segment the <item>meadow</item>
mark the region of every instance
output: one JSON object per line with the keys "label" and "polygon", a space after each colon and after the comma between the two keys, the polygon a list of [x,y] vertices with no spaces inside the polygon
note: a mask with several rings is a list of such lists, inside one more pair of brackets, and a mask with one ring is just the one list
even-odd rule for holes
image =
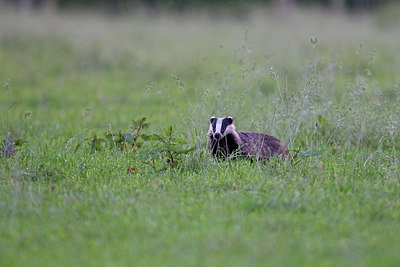
{"label": "meadow", "polygon": [[[238,17],[223,13],[149,14],[142,12],[116,17],[102,14],[69,12],[41,11],[30,13],[0,10],[0,140],[0,266],[7,266],[119,266],[123,265],[150,266],[246,266],[398,266],[400,262],[399,130],[400,126],[400,18],[385,16],[390,9],[368,14],[340,14],[317,9],[280,11],[258,8]],[[281,161],[274,159],[266,165],[241,159],[217,161],[210,157],[206,145],[210,116],[233,116],[237,129],[262,132],[277,136],[288,144],[291,156]]]}

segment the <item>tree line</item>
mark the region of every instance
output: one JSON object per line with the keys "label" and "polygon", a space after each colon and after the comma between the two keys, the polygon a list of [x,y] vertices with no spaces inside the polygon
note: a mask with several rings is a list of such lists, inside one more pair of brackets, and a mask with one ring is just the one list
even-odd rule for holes
{"label": "tree line", "polygon": [[180,11],[188,10],[198,8],[236,8],[247,5],[256,4],[262,4],[278,6],[283,8],[295,5],[316,5],[332,9],[351,10],[364,10],[374,8],[382,4],[397,0],[228,0],[230,1],[222,0],[87,0],[83,1],[79,0],[0,0],[0,7],[5,6],[10,6],[23,9],[28,9],[39,8],[47,6],[53,7],[59,9],[71,8],[80,9],[105,9],[112,12],[116,12],[141,8],[152,9],[168,9]]}

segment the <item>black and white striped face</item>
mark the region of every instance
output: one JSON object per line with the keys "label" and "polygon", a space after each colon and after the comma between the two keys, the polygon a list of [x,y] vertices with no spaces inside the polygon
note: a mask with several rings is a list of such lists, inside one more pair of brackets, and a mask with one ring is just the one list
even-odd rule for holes
{"label": "black and white striped face", "polygon": [[219,139],[223,138],[227,134],[232,131],[233,124],[233,120],[232,117],[228,117],[222,118],[211,117],[210,122],[209,136],[210,135],[212,135],[215,139]]}

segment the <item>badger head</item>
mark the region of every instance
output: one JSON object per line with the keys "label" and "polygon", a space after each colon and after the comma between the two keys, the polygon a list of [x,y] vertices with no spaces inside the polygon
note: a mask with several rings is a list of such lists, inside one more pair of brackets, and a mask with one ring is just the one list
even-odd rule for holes
{"label": "badger head", "polygon": [[215,139],[218,140],[224,137],[229,134],[234,133],[236,130],[234,124],[233,126],[233,121],[232,117],[219,118],[215,117],[211,117],[210,121],[209,136],[211,136]]}

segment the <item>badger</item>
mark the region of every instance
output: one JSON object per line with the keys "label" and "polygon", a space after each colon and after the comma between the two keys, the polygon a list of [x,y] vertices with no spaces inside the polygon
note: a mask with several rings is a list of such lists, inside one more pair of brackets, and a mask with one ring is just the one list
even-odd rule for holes
{"label": "badger", "polygon": [[280,140],[272,136],[266,134],[251,132],[237,131],[233,123],[233,117],[218,118],[216,117],[211,117],[210,122],[210,126],[208,134],[208,144],[211,154],[215,157],[221,158],[242,156],[247,158],[254,159],[264,162],[269,161],[270,157],[273,156],[288,155],[287,146]]}

